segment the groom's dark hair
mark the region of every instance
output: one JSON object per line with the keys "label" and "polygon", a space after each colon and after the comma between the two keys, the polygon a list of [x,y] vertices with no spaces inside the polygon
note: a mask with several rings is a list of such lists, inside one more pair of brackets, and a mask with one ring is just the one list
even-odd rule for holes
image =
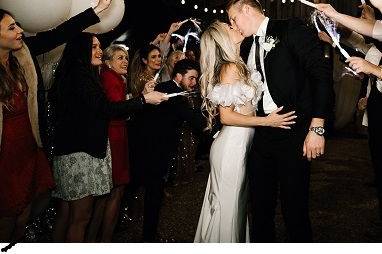
{"label": "groom's dark hair", "polygon": [[241,6],[245,4],[250,6],[258,10],[262,13],[263,11],[261,4],[258,0],[229,0],[226,5],[226,10],[228,11],[233,5],[238,4],[241,9]]}

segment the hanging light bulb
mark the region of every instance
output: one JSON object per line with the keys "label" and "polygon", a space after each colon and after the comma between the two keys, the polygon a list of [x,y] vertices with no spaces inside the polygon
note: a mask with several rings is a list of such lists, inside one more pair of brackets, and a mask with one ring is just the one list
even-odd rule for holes
{"label": "hanging light bulb", "polygon": [[185,4],[185,0],[181,0],[181,4],[184,5]]}
{"label": "hanging light bulb", "polygon": [[204,9],[205,12],[208,12],[208,8],[206,6]]}
{"label": "hanging light bulb", "polygon": [[216,14],[217,10],[216,12],[216,9],[213,9],[213,13]]}
{"label": "hanging light bulb", "polygon": [[198,9],[198,5],[195,4],[194,7],[194,9]]}

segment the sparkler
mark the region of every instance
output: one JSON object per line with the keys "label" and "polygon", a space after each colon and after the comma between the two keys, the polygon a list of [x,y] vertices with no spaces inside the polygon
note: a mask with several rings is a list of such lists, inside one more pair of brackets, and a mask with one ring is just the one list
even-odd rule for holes
{"label": "sparkler", "polygon": [[317,8],[316,4],[313,3],[305,0],[297,0],[299,1],[303,4],[304,4],[313,8]]}
{"label": "sparkler", "polygon": [[196,28],[198,32],[201,32],[200,24],[202,23],[198,20],[193,18],[189,18],[187,19],[186,19],[180,22],[180,26],[181,26],[187,22],[189,21],[193,23],[193,24]]}
{"label": "sparkler", "polygon": [[159,79],[160,74],[164,67],[164,65],[162,65],[162,66],[159,70],[155,75],[153,79],[155,81],[157,81],[158,77]]}
{"label": "sparkler", "polygon": [[189,31],[185,36],[184,38],[186,39],[184,41],[183,52],[186,52],[187,44],[190,36],[194,37],[198,42],[200,40],[197,33],[193,32],[191,32]]}
{"label": "sparkler", "polygon": [[[313,20],[317,30],[320,31],[320,30],[317,23],[317,19],[319,20],[324,27],[327,32],[340,52],[345,58],[346,59],[350,58],[350,56],[345,49],[344,50],[340,44],[340,36],[338,32],[337,31],[337,27],[335,22],[324,14],[323,12],[319,12],[317,10],[313,12],[312,16],[312,20]],[[358,75],[355,71],[348,67],[346,67],[347,70],[357,76],[359,76]]]}
{"label": "sparkler", "polygon": [[185,91],[181,92],[168,94],[165,95],[169,98],[179,96],[190,96],[198,93],[198,91]]}

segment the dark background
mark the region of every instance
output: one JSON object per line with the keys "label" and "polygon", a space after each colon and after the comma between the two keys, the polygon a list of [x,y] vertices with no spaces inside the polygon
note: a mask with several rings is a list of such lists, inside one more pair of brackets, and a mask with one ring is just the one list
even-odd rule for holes
{"label": "dark background", "polygon": [[[225,9],[226,0],[185,0],[185,5],[181,4],[181,0],[125,0],[125,14],[121,23],[113,31],[99,36],[105,46],[107,45],[126,32],[127,37],[123,42],[133,49],[138,48],[144,42],[152,41],[159,32],[167,32],[169,27],[172,22],[183,20],[190,17],[197,18],[202,21],[202,28],[206,26],[212,21],[216,19],[226,19],[226,13],[222,14],[219,12]],[[291,0],[286,0],[286,3],[282,3],[282,0],[260,0],[265,10],[266,15],[272,18],[277,18],[282,19],[292,17],[299,17],[305,20],[314,9],[301,4],[296,0],[292,3]],[[360,5],[360,0],[331,0],[330,2],[338,11],[352,15],[358,15],[359,13],[357,6]],[[190,26],[186,24],[182,28],[178,33],[184,35]],[[196,10],[193,8],[196,3],[200,7]],[[212,13],[212,9],[217,9],[216,14]],[[205,7],[209,8],[208,12],[204,12]],[[318,0],[309,0],[313,2]]]}

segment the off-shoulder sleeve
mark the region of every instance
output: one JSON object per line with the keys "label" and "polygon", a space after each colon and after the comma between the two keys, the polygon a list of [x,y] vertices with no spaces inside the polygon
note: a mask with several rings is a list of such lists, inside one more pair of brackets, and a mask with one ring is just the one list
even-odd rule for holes
{"label": "off-shoulder sleeve", "polygon": [[246,102],[250,101],[254,98],[255,94],[254,88],[244,84],[217,84],[207,96],[211,103],[216,106],[220,105],[225,107],[234,105],[236,107],[240,106],[245,105]]}

